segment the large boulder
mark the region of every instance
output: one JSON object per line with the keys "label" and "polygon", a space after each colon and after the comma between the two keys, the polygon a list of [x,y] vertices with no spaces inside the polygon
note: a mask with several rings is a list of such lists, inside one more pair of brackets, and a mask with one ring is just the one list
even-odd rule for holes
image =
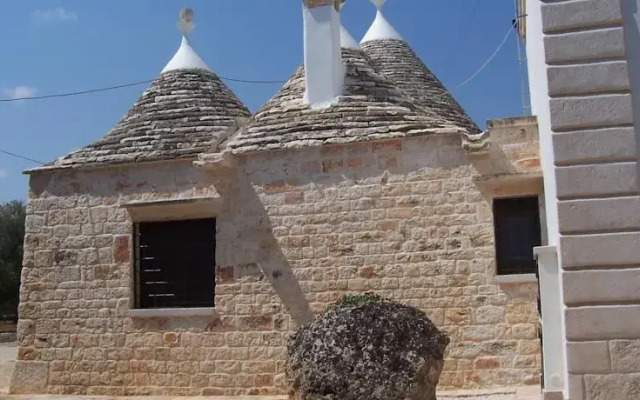
{"label": "large boulder", "polygon": [[436,387],[444,362],[443,355],[450,340],[422,312],[412,307],[385,301],[375,297],[367,298],[360,297],[342,302],[307,326],[300,328],[290,340],[288,349],[289,363],[290,399],[302,400],[436,400]]}

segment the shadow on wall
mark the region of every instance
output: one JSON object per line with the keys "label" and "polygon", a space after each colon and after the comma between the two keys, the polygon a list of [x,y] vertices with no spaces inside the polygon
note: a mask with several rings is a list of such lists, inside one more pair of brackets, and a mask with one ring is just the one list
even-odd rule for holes
{"label": "shadow on wall", "polygon": [[[329,191],[335,194],[344,190],[345,196],[355,185],[368,185],[378,188],[381,196],[384,191],[387,181],[395,176],[407,177],[425,170],[452,169],[468,164],[461,146],[459,135],[443,135],[427,138],[409,138],[384,141],[262,153],[236,156],[230,161],[231,165],[209,164],[209,171],[224,202],[223,212],[218,217],[219,224],[218,241],[224,249],[218,256],[218,265],[224,267],[232,266],[237,269],[248,263],[256,263],[298,325],[305,325],[315,318],[299,281],[294,273],[287,255],[276,237],[283,226],[274,226],[272,218],[279,218],[274,211],[290,200],[295,202],[307,196],[316,198],[313,209],[301,210],[305,216],[294,223],[302,226],[313,220],[316,214],[331,212],[331,201],[326,198]],[[348,211],[337,207],[334,214],[339,215]],[[285,203],[273,203],[277,197]],[[236,270],[233,275],[238,276],[242,272]],[[386,191],[394,189],[390,185]]]}
{"label": "shadow on wall", "polygon": [[[223,199],[223,206],[216,215],[219,229],[217,233],[217,267],[228,269],[235,275],[249,264],[257,265],[297,324],[304,325],[314,318],[308,301],[286,255],[276,237],[278,228],[272,225],[269,208],[275,207],[263,193],[266,187],[275,188],[279,186],[296,188],[290,195],[301,195],[303,190],[324,199],[322,203],[329,213],[340,214],[338,210],[332,212],[332,202],[324,197],[331,193],[340,197],[340,192],[361,184],[374,187],[378,192],[393,195],[393,185],[387,185],[387,181],[400,178],[404,180],[428,170],[451,170],[468,164],[457,134],[364,143],[242,156],[236,158],[236,168],[196,168],[188,161],[147,164],[98,170],[59,172],[32,176],[31,184],[32,196],[36,198],[55,198],[59,201],[76,201],[70,208],[80,207],[88,214],[93,208],[108,207],[109,214],[117,214],[118,224],[105,223],[103,233],[124,236],[131,235],[131,225],[126,209],[120,206],[129,201],[183,199],[196,197],[219,196]],[[410,201],[429,207],[448,201],[446,192],[428,202],[420,196],[411,196]],[[397,245],[401,246],[406,239],[396,232]],[[122,264],[120,273],[128,276],[130,272]],[[82,216],[90,224],[90,216]]]}
{"label": "shadow on wall", "polygon": [[[230,217],[222,216],[230,230],[220,235],[231,235],[224,239],[232,253],[229,257],[241,257],[248,253],[258,264],[297,323],[301,325],[314,319],[308,303],[286,255],[288,245],[284,244],[284,252],[276,237],[283,227],[281,222],[274,227],[271,218],[284,218],[299,226],[310,223],[331,230],[341,231],[341,224],[361,224],[365,221],[352,219],[364,214],[347,209],[332,199],[362,203],[365,211],[370,200],[365,190],[353,190],[357,186],[371,188],[380,196],[387,195],[401,197],[394,192],[397,182],[419,177],[425,171],[452,170],[469,164],[462,149],[458,135],[442,135],[430,137],[410,138],[282,151],[237,156],[235,169],[222,196],[228,203],[225,207]],[[399,248],[406,239],[401,232],[395,232],[389,237]],[[338,259],[349,249],[340,247],[336,240],[336,249],[326,249]],[[406,196],[408,201],[420,204],[425,200],[420,196]],[[283,208],[298,208],[299,214],[280,214]],[[242,264],[237,260],[224,260],[226,265]],[[442,194],[441,202],[446,202],[447,194]],[[321,216],[330,214],[335,218],[325,219]],[[351,196],[360,193],[357,199]],[[225,187],[219,183],[218,188]]]}
{"label": "shadow on wall", "polygon": [[[301,288],[286,258],[280,249],[265,209],[250,181],[242,170],[215,171],[194,167],[191,161],[174,162],[118,167],[101,170],[74,171],[49,173],[32,176],[30,186],[32,198],[43,199],[51,198],[55,203],[66,202],[69,207],[83,209],[83,223],[92,224],[90,210],[107,207],[111,219],[119,223],[105,223],[101,233],[126,237],[131,235],[131,221],[123,204],[133,201],[154,200],[170,200],[221,196],[224,204],[221,209],[215,212],[218,223],[216,260],[217,276],[221,269],[240,270],[248,264],[258,265],[298,325],[306,324],[314,318]],[[183,327],[191,323],[193,328],[211,330],[210,321],[206,318],[192,318],[177,325]],[[161,329],[169,326],[155,326],[162,321],[148,320],[134,320],[134,329]],[[129,262],[127,270],[114,265],[114,274],[126,275],[124,281],[131,274]],[[216,329],[225,329],[223,321]],[[129,304],[126,299],[121,299],[123,305]],[[126,231],[122,229],[122,224],[128,225]],[[58,246],[52,241],[49,246]]]}
{"label": "shadow on wall", "polygon": [[314,319],[307,300],[297,279],[286,257],[283,253],[273,232],[268,213],[249,179],[242,168],[235,168],[226,175],[214,171],[216,185],[224,200],[226,211],[219,216],[220,225],[228,227],[224,232],[219,232],[219,240],[225,244],[226,252],[219,261],[219,265],[243,265],[239,261],[248,259],[257,264],[298,326],[306,325]]}

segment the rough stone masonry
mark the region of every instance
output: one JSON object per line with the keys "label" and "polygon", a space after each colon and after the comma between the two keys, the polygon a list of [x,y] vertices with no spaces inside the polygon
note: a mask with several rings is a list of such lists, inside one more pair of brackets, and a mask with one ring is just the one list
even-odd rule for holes
{"label": "rough stone masonry", "polygon": [[[289,313],[300,301],[316,314],[347,293],[373,292],[424,311],[451,339],[440,383],[441,389],[512,386],[538,383],[540,366],[535,284],[499,285],[496,280],[491,205],[474,182],[475,171],[467,159],[457,134],[429,136],[240,155],[230,173],[222,174],[195,166],[188,160],[77,170],[42,172],[31,176],[19,328],[19,356],[12,384],[13,393],[29,392],[101,395],[213,395],[280,394],[286,392],[285,366],[286,340],[296,326]],[[217,220],[215,313],[208,316],[139,318],[132,316],[132,216],[123,205],[135,201],[200,199],[217,199],[215,214]],[[295,290],[279,293],[279,279]]]}

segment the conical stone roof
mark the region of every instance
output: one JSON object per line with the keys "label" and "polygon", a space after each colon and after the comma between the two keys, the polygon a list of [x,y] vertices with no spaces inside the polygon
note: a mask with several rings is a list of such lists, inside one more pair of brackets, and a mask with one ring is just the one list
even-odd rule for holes
{"label": "conical stone roof", "polygon": [[178,25],[183,34],[182,42],[177,52],[158,77],[114,128],[98,141],[57,160],[46,167],[71,167],[94,166],[125,163],[170,160],[193,157],[210,150],[224,141],[250,117],[250,113],[244,105],[196,53],[186,36],[193,30],[193,10],[183,9],[180,14],[181,20]]}
{"label": "conical stone roof", "polygon": [[55,166],[79,166],[91,164],[107,164],[167,160],[191,157],[208,150],[223,141],[237,129],[240,124],[251,115],[243,104],[215,74],[203,69],[178,69],[162,73],[144,93],[119,123],[101,139],[94,143],[55,161]]}
{"label": "conical stone roof", "polygon": [[465,129],[470,135],[481,131],[442,83],[428,68],[412,49],[406,41],[399,39],[376,39],[361,43],[361,47],[376,70],[386,77],[405,93],[413,99],[417,105],[442,117],[447,123]]}
{"label": "conical stone roof", "polygon": [[300,67],[284,87],[252,117],[247,126],[243,127],[234,138],[230,140],[228,147],[237,153],[355,142],[448,132],[455,132],[459,129],[447,123],[446,120],[431,112],[420,108],[415,102],[388,79],[376,71],[361,50],[343,48],[343,58],[346,68],[346,75],[343,93],[336,105],[321,110],[313,109],[304,101],[305,85],[304,67]]}

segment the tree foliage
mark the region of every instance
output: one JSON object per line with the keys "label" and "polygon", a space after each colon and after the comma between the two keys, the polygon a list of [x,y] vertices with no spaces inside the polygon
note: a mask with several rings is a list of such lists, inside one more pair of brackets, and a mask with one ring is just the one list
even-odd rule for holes
{"label": "tree foliage", "polygon": [[15,317],[17,314],[17,309],[19,301],[19,291],[22,262],[26,212],[24,203],[20,201],[12,201],[0,205],[0,321],[4,317]]}

